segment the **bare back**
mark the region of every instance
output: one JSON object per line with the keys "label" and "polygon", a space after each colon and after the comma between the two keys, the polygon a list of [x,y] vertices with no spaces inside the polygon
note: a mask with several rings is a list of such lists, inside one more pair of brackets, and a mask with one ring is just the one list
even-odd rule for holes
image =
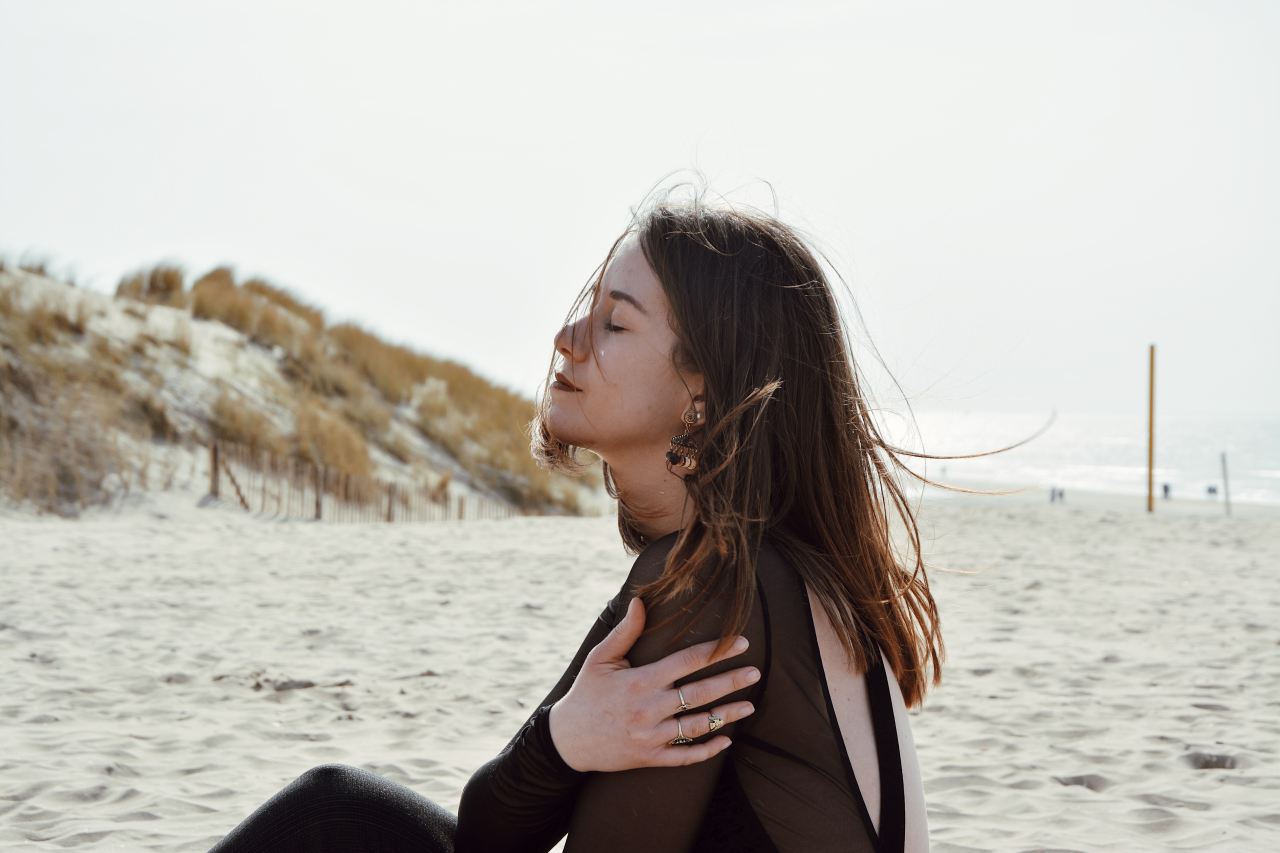
{"label": "bare back", "polygon": [[[821,662],[842,739],[864,800],[875,827],[879,831],[881,787],[866,673],[858,671],[846,654],[824,608],[811,589],[806,586],[812,621],[820,652]],[[905,798],[906,835],[904,851],[928,851],[928,829],[921,774],[904,698],[895,677],[888,678],[900,754]],[[885,670],[891,675],[892,671],[882,653]]]}

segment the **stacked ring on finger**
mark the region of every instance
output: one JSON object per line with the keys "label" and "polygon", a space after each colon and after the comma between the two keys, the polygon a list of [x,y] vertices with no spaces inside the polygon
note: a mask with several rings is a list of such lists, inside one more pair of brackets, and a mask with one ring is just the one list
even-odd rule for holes
{"label": "stacked ring on finger", "polygon": [[[669,745],[677,746],[692,743],[693,738],[686,736],[683,731],[681,716],[674,717],[677,729],[677,736],[668,741]],[[724,716],[710,711],[706,713],[706,733],[714,732],[725,724]]]}
{"label": "stacked ring on finger", "polygon": [[[679,717],[676,717],[678,735],[669,741],[669,745],[684,745],[692,742],[692,739],[684,736],[680,723]],[[688,710],[692,707],[686,700],[679,685],[675,687],[679,698],[680,703],[677,709],[677,714]]]}

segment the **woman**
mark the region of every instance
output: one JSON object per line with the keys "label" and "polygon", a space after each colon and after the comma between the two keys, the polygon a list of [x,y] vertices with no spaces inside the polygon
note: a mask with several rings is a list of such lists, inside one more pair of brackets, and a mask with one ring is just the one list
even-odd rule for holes
{"label": "woman", "polygon": [[[549,851],[567,832],[566,851],[920,851],[928,848],[923,787],[906,711],[925,697],[928,663],[936,686],[944,651],[912,516],[878,449],[908,473],[879,436],[864,400],[831,287],[814,255],[793,231],[772,217],[695,201],[646,204],[612,248],[555,339],[559,367],[533,423],[533,452],[544,467],[574,470],[577,447],[601,456],[607,489],[618,501],[621,539],[638,556],[627,579],[589,632],[563,676],[504,749],[470,777],[457,816],[407,789],[354,767],[317,767],[277,794],[215,847],[216,851],[319,849],[502,851]],[[899,565],[892,552],[884,494],[889,488],[917,552],[913,571]]]}

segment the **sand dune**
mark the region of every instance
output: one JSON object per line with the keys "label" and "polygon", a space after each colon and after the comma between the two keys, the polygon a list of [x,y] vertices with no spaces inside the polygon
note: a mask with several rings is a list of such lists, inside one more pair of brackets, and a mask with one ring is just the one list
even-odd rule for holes
{"label": "sand dune", "polygon": [[[549,688],[630,565],[610,518],[541,518],[392,525],[351,525],[265,522],[175,496],[170,501],[69,521],[8,513],[0,521],[0,849],[204,850],[280,786],[315,764],[336,761],[362,766],[410,786],[454,810],[469,774],[501,747]],[[1280,628],[1280,509],[1240,506],[1232,519],[1192,503],[1148,517],[1136,500],[1074,494],[1065,506],[1026,497],[928,499],[920,520],[928,560],[977,575],[932,573],[949,653],[943,683],[913,715],[935,850],[1274,849],[1280,830]]]}

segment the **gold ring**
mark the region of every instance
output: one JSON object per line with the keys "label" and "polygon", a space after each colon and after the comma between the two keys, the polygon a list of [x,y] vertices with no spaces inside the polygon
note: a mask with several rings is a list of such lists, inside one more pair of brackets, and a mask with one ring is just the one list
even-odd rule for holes
{"label": "gold ring", "polygon": [[723,718],[713,713],[709,713],[708,722],[708,731],[713,732],[715,731],[724,724]]}
{"label": "gold ring", "polygon": [[677,709],[677,713],[689,710],[692,706],[688,704],[683,696],[681,689],[677,685],[676,689],[681,703]]}
{"label": "gold ring", "polygon": [[684,745],[692,742],[692,739],[684,736],[682,730],[680,718],[676,717],[678,733],[677,737],[668,742],[671,745]]}

